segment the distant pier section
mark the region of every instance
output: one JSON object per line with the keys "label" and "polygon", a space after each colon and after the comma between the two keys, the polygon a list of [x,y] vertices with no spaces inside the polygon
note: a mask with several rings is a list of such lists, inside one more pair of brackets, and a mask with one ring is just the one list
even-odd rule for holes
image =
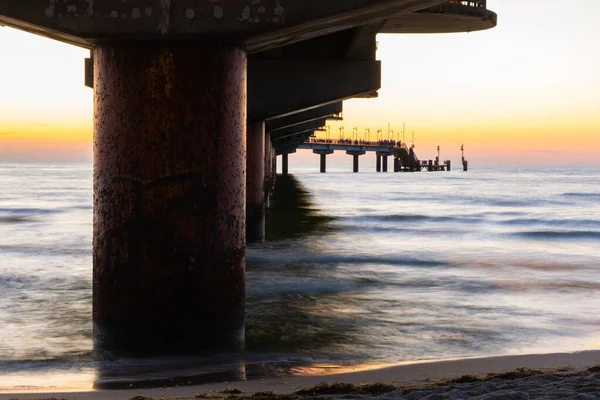
{"label": "distant pier section", "polygon": [[[408,145],[404,142],[393,140],[381,140],[375,141],[344,139],[325,139],[310,137],[305,142],[298,145],[297,149],[305,149],[312,150],[314,154],[320,155],[320,173],[326,173],[326,159],[327,155],[332,154],[336,151],[344,151],[353,157],[353,172],[359,172],[359,157],[369,152],[374,152],[376,156],[376,172],[388,172],[388,157],[393,157],[393,172],[443,171],[451,171],[451,160],[440,161],[440,148],[438,145],[438,156],[433,160],[420,160],[415,151],[414,145]],[[466,164],[463,152],[463,170]],[[461,147],[461,152],[464,148],[465,147]]]}

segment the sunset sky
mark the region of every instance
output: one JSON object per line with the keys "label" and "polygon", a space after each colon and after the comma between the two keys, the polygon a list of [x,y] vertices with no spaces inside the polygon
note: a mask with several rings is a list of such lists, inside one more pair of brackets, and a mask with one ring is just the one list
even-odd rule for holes
{"label": "sunset sky", "polygon": [[[383,86],[378,99],[349,101],[344,104],[344,123],[331,125],[332,136],[339,137],[339,126],[344,125],[347,134],[356,126],[361,133],[369,126],[373,138],[377,129],[387,130],[388,121],[397,132],[405,121],[407,137],[414,131],[417,153],[422,159],[434,157],[436,145],[442,146],[442,158],[460,159],[460,144],[465,143],[468,158],[472,165],[600,165],[600,26],[596,23],[600,10],[600,0],[488,0],[488,7],[499,14],[499,26],[489,31],[446,35],[380,35],[378,58],[383,61]],[[84,86],[83,61],[89,51],[7,28],[0,28],[0,161],[91,161],[92,119],[92,91]],[[289,162],[316,162],[316,156],[301,151]],[[351,158],[339,153],[332,161]]]}

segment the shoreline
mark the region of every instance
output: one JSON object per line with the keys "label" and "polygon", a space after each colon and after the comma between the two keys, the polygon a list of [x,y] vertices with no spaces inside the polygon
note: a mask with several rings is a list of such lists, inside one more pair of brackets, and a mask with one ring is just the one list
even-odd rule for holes
{"label": "shoreline", "polygon": [[462,359],[442,361],[425,361],[375,369],[361,370],[357,366],[353,372],[350,367],[347,372],[322,375],[283,377],[233,382],[225,382],[165,388],[117,390],[95,390],[82,392],[66,391],[43,392],[21,391],[8,392],[0,387],[0,400],[57,398],[58,399],[87,399],[94,400],[117,399],[127,400],[135,396],[141,396],[153,398],[193,398],[196,393],[214,394],[229,387],[234,387],[247,394],[263,391],[270,391],[280,394],[289,394],[301,388],[312,387],[322,382],[331,383],[343,382],[358,385],[368,383],[381,382],[406,386],[422,386],[437,380],[456,378],[465,375],[478,375],[513,371],[519,368],[547,371],[559,369],[565,372],[574,372],[600,364],[600,349],[570,353],[562,353],[519,355]]}

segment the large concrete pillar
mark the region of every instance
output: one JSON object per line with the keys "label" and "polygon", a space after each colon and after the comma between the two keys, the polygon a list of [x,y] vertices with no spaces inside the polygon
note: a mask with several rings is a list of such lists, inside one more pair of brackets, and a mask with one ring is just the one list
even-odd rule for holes
{"label": "large concrete pillar", "polygon": [[394,172],[400,172],[401,170],[401,160],[399,158],[395,157],[394,158]]}
{"label": "large concrete pillar", "polygon": [[388,172],[388,156],[384,156],[386,155],[382,156],[382,168],[383,172]]}
{"label": "large concrete pillar", "polygon": [[288,175],[288,171],[289,155],[288,153],[283,153],[282,156],[282,174],[284,175]]}
{"label": "large concrete pillar", "polygon": [[376,172],[381,172],[381,155],[377,154],[376,155]]}
{"label": "large concrete pillar", "polygon": [[272,148],[272,153],[271,151],[272,157],[272,183],[271,194],[274,190],[275,182],[276,182],[277,170],[277,154],[274,148]]}
{"label": "large concrete pillar", "polygon": [[264,188],[265,178],[265,123],[262,121],[248,121],[247,126],[247,158],[246,162],[247,178],[247,200],[246,198],[247,212],[246,223],[247,241],[252,242],[263,241],[265,237],[265,192]]}
{"label": "large concrete pillar", "polygon": [[242,347],[244,342],[244,299],[246,174],[246,53],[241,47],[182,41],[125,41],[97,45],[94,50],[95,115],[94,120],[94,206],[93,305],[94,338],[97,348],[132,353],[154,353]]}
{"label": "large concrete pillar", "polygon": [[270,202],[272,182],[272,149],[271,136],[268,131],[265,136],[265,162],[264,185],[264,192],[265,206],[267,209],[270,208]]}

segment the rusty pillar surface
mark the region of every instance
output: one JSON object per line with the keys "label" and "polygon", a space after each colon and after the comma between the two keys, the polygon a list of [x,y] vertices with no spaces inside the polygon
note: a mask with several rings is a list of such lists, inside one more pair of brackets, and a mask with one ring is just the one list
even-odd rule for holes
{"label": "rusty pillar surface", "polygon": [[95,48],[94,191],[93,316],[95,349],[142,354],[242,347],[244,342],[246,158],[246,54],[242,48],[187,42],[166,42],[127,42],[99,45]]}
{"label": "rusty pillar surface", "polygon": [[247,167],[247,217],[246,221],[247,225],[247,240],[251,242],[259,242],[264,240],[265,236],[265,192],[264,188],[265,180],[265,125],[264,121],[248,121],[247,141],[248,153],[246,165]]}

